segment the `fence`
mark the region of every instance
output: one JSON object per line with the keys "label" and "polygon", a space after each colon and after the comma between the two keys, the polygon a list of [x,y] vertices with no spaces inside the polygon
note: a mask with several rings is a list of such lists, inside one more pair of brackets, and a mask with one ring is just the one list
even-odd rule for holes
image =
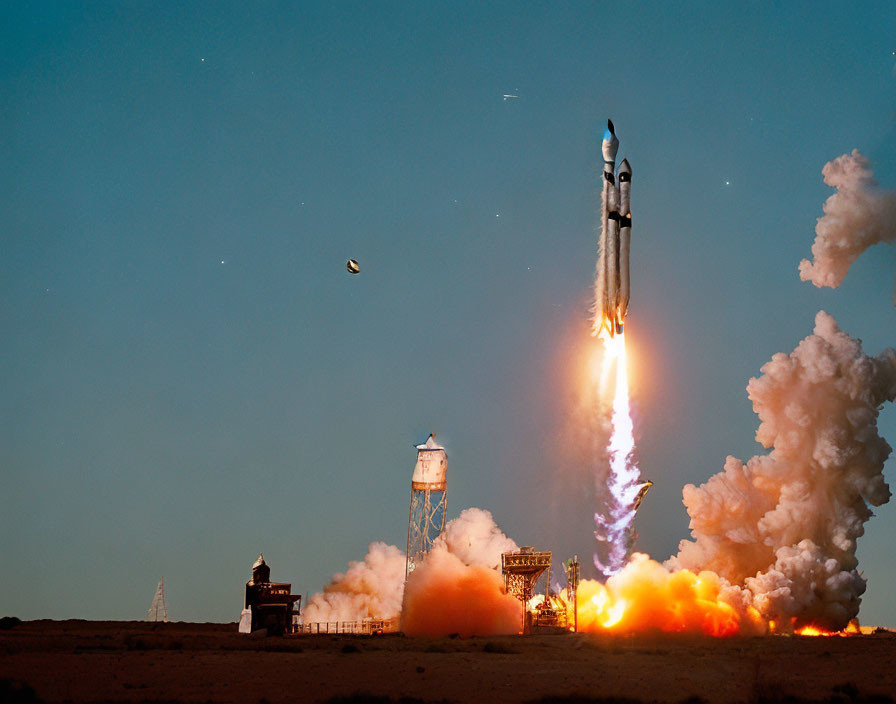
{"label": "fence", "polygon": [[294,623],[292,632],[298,635],[341,634],[349,634],[368,635],[398,632],[398,618],[390,619],[367,619],[352,621],[344,621],[301,623]]}

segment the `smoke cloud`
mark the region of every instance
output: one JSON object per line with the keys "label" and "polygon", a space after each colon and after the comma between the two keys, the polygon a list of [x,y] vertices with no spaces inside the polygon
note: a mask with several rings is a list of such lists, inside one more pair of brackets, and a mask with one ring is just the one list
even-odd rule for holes
{"label": "smoke cloud", "polygon": [[799,265],[800,280],[811,281],[815,286],[836,288],[842,283],[853,262],[868,248],[879,243],[893,243],[896,239],[896,191],[882,190],[875,180],[867,158],[856,149],[850,154],[845,154],[826,164],[822,171],[824,182],[838,190],[823,203],[824,216],[818,219],[815,239],[811,249],[813,260],[803,259]]}
{"label": "smoke cloud", "polygon": [[380,542],[370,543],[368,552],[362,562],[350,562],[348,570],[344,573],[336,573],[323,592],[312,596],[303,613],[304,623],[361,620],[365,618],[392,618],[398,616],[401,607],[406,565],[406,555],[396,547]]}
{"label": "smoke cloud", "polygon": [[521,630],[521,606],[518,600],[504,592],[503,579],[499,571],[486,566],[466,564],[442,544],[433,549],[420,566],[408,577],[402,614],[401,629],[408,636],[439,636],[457,633],[464,637],[475,635],[515,634]]}
{"label": "smoke cloud", "polygon": [[459,517],[449,522],[444,531],[434,542],[434,548],[440,546],[459,558],[463,564],[488,567],[494,569],[500,569],[502,552],[518,551],[518,545],[500,530],[489,511],[477,508],[468,508],[461,512]]}
{"label": "smoke cloud", "polygon": [[469,507],[447,525],[441,536],[434,542],[432,551],[407,579],[400,627],[407,635],[434,636],[456,633],[462,636],[508,634],[518,633],[521,625],[521,607],[519,601],[504,592],[503,578],[500,573],[501,553],[518,549],[517,545],[499,529],[489,511]]}
{"label": "smoke cloud", "polygon": [[674,570],[655,561],[641,553],[634,553],[625,567],[603,584],[594,580],[581,580],[578,590],[578,627],[579,631],[598,632],[612,627],[625,631],[641,631],[658,629],[663,631],[724,636],[739,634],[759,634],[765,632],[766,624],[752,607],[749,593],[732,585],[713,572],[705,571],[698,574],[685,569]]}
{"label": "smoke cloud", "polygon": [[[431,625],[419,620],[411,619],[412,629],[418,622],[423,629],[449,623],[448,614],[461,619],[445,633],[460,633],[473,627],[462,613],[465,609],[483,617],[481,628],[492,629],[474,631],[479,634],[513,632],[500,630],[502,619],[501,601],[503,581],[496,570],[500,568],[500,553],[517,549],[516,543],[501,532],[489,511],[477,508],[469,508],[447,524],[443,533],[435,542],[430,556],[412,573],[420,587],[410,605],[412,609],[418,604],[436,604],[431,600],[438,594],[438,608],[445,617]],[[346,573],[336,573],[322,592],[312,596],[303,613],[303,623],[346,621],[355,621],[367,618],[392,618],[400,615],[405,585],[406,554],[398,548],[381,542],[373,542],[363,562],[351,562]],[[487,618],[477,610],[477,602],[486,610],[495,607],[497,616]],[[453,587],[457,583],[464,583],[464,590],[460,593]],[[440,557],[431,561],[430,557],[437,552]],[[511,599],[518,609],[520,603]]]}
{"label": "smoke cloud", "polygon": [[[869,507],[887,503],[891,494],[881,471],[892,449],[876,430],[881,404],[896,399],[896,352],[889,348],[876,358],[865,355],[859,342],[840,330],[833,317],[821,311],[816,316],[814,333],[802,341],[790,355],[779,353],[761,368],[762,376],[750,380],[746,390],[761,421],[755,439],[772,452],[744,462],[729,456],[722,471],[699,487],[688,485],[682,490],[693,540],[681,541],[679,554],[667,563],[668,567],[695,571],[710,570],[733,585],[744,585],[761,616],[779,623],[812,624],[831,630],[843,629],[857,614],[866,582],[857,569],[856,542],[872,512]],[[825,173],[837,173],[855,166],[855,155]]]}

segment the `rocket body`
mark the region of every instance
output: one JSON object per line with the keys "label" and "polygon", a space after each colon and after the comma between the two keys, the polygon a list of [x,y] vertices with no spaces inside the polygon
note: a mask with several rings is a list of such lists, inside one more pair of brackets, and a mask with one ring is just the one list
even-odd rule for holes
{"label": "rocket body", "polygon": [[612,337],[622,332],[630,295],[629,263],[630,259],[631,219],[630,205],[631,167],[624,159],[617,172],[615,161],[619,143],[610,120],[602,141],[602,152],[604,160],[601,215],[602,214],[597,284],[595,292],[593,335]]}

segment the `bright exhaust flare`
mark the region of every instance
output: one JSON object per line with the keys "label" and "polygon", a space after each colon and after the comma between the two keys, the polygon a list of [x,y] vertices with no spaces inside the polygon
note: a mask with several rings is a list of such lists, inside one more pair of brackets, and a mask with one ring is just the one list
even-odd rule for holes
{"label": "bright exhaust flare", "polygon": [[579,582],[577,618],[579,632],[604,633],[627,633],[657,631],[669,633],[685,633],[724,637],[742,634],[757,635],[769,632],[767,623],[750,603],[748,595],[730,585],[713,572],[694,573],[688,570],[674,571],[642,554],[635,553],[620,572],[603,583],[586,579]]}
{"label": "bright exhaust flare", "polygon": [[602,396],[608,392],[607,378],[611,368],[615,369],[612,410],[612,431],[607,450],[611,469],[606,484],[609,495],[605,513],[595,513],[595,538],[607,546],[607,556],[603,561],[597,553],[594,557],[595,566],[606,578],[620,571],[626,563],[633,540],[632,526],[636,510],[635,505],[642,486],[639,469],[633,457],[634,447],[633,425],[630,412],[626,350],[624,332],[612,337],[602,337],[604,352],[598,389]]}

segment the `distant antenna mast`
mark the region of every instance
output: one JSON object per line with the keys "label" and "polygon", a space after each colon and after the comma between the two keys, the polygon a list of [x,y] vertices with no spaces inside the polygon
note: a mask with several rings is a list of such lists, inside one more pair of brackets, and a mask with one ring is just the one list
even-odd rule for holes
{"label": "distant antenna mast", "polygon": [[162,576],[159,583],[146,617],[146,621],[155,622],[168,622],[167,608],[165,598],[164,579]]}
{"label": "distant antenna mast", "polygon": [[406,576],[410,574],[422,561],[431,548],[433,542],[442,532],[445,526],[447,503],[447,452],[434,441],[435,434],[431,434],[426,442],[416,446],[417,458],[412,477],[412,486],[408,534]]}

